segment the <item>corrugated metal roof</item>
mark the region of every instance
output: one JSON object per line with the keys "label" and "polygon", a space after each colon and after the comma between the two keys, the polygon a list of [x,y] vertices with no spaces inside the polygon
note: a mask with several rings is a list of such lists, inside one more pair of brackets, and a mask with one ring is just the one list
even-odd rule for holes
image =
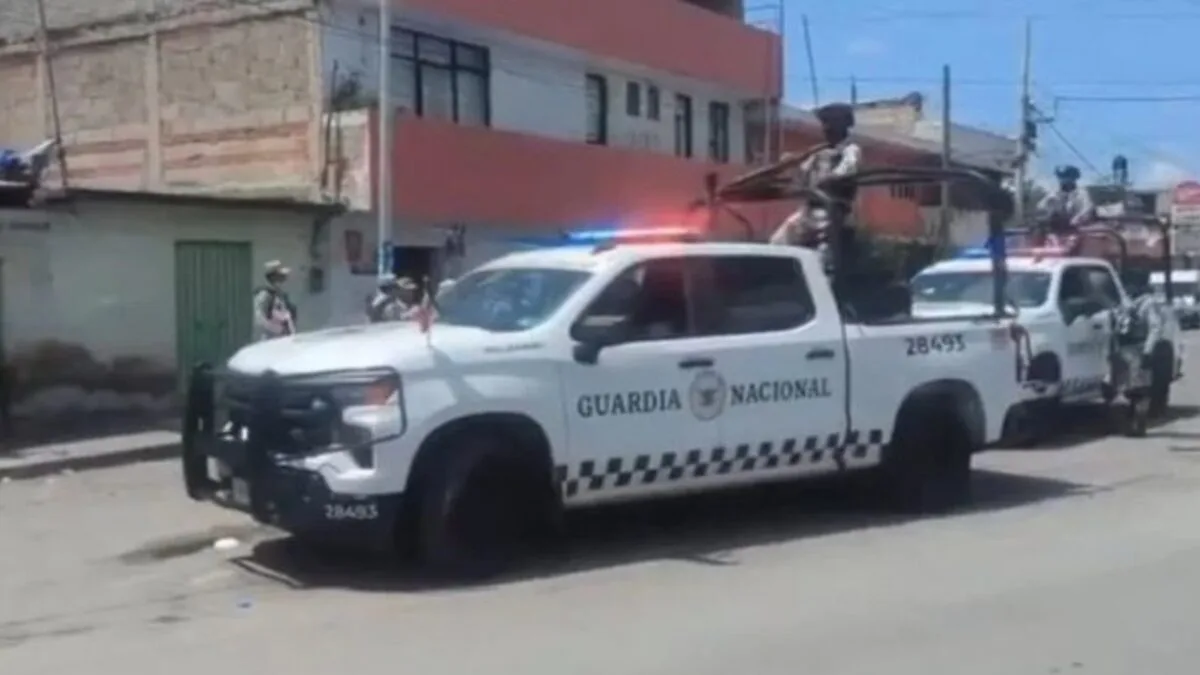
{"label": "corrugated metal roof", "polygon": [[[112,25],[133,21],[170,18],[218,9],[227,9],[239,7],[276,4],[276,0],[45,0],[48,25],[52,32]],[[35,0],[0,0],[0,43],[24,42],[36,36],[38,29],[37,5]]]}

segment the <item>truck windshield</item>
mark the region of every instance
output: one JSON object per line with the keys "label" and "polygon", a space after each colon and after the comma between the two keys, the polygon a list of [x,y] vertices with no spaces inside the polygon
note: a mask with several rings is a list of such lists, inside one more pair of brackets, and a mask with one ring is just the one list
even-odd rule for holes
{"label": "truck windshield", "polygon": [[545,321],[590,275],[587,271],[541,268],[499,268],[477,270],[464,276],[437,298],[438,323],[468,326],[499,332],[521,331],[535,327]]}
{"label": "truck windshield", "polygon": [[[924,272],[912,280],[912,294],[914,302],[935,303],[972,303],[991,304],[993,295],[993,274],[989,271]],[[1009,271],[1007,289],[1011,302],[1022,308],[1032,308],[1042,305],[1046,301],[1051,280],[1051,274],[1044,272]]]}

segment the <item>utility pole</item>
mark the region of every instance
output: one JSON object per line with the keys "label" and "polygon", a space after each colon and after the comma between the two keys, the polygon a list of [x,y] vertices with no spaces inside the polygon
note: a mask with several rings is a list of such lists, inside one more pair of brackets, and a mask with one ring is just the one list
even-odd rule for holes
{"label": "utility pole", "polygon": [[858,101],[858,90],[856,78],[852,76],[850,83],[850,104],[853,106],[857,105]]}
{"label": "utility pole", "polygon": [[378,129],[377,206],[377,271],[379,275],[390,274],[390,256],[386,248],[389,244],[392,229],[393,197],[393,174],[392,169],[394,154],[393,130],[396,121],[391,94],[391,34],[393,10],[392,0],[379,0],[379,36]]}
{"label": "utility pole", "polygon": [[820,106],[820,100],[814,54],[810,31],[808,15],[804,14],[802,17],[802,28],[807,62],[811,84],[812,104],[814,108]]}
{"label": "utility pole", "polygon": [[[49,94],[56,154],[59,162],[61,185],[65,191],[68,187],[68,172],[66,152],[63,142],[60,111],[58,101],[51,48],[49,37],[45,0],[37,0],[37,13],[39,25],[39,40]],[[39,81],[39,88],[43,85]]]}
{"label": "utility pole", "polygon": [[1031,62],[1032,20],[1027,18],[1025,22],[1022,58],[1022,73],[1019,118],[1018,145],[1016,162],[1014,173],[1015,184],[1014,195],[1014,217],[1017,226],[1024,226],[1026,219],[1025,207],[1027,167],[1033,139],[1031,134],[1032,126],[1031,118],[1032,104],[1030,92],[1031,88]]}
{"label": "utility pole", "polygon": [[[941,164],[943,169],[950,169],[952,164],[951,129],[951,69],[947,63],[943,68],[942,79]],[[944,249],[950,245],[951,206],[951,183],[948,179],[941,182],[939,221],[937,244]]]}

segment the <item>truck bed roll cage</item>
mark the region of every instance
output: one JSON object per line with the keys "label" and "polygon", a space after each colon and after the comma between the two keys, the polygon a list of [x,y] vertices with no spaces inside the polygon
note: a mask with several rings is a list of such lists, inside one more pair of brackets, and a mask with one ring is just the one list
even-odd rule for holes
{"label": "truck bed roll cage", "polygon": [[[787,157],[771,165],[745,173],[721,185],[715,172],[705,176],[705,196],[691,204],[692,208],[708,208],[713,219],[719,211],[726,211],[743,225],[748,241],[760,240],[750,222],[734,208],[736,204],[757,203],[776,201],[805,201],[811,204],[834,206],[842,203],[833,195],[861,187],[926,184],[948,182],[973,183],[981,189],[990,210],[1000,210],[1012,204],[1012,195],[983,172],[960,168],[894,167],[864,169],[850,175],[826,179],[815,185],[805,185],[794,180],[790,173],[805,157]],[[1006,252],[1004,245],[1004,227],[993,217],[989,222],[989,238],[1002,244],[991,248],[991,259],[993,271],[993,312],[996,317],[1008,316]],[[829,237],[835,288],[845,288],[847,265],[842,264],[841,237]],[[828,208],[830,228],[836,231],[846,227],[848,209]]]}
{"label": "truck bed roll cage", "polygon": [[[1112,241],[1116,246],[1116,259],[1112,261],[1119,273],[1129,269],[1130,253],[1129,241],[1123,229],[1128,225],[1139,225],[1153,230],[1160,236],[1162,257],[1161,266],[1166,280],[1165,293],[1168,304],[1174,299],[1171,279],[1173,266],[1173,251],[1171,239],[1171,224],[1168,219],[1152,214],[1125,214],[1117,216],[1096,216],[1087,224],[1073,228],[1072,233],[1081,239],[1090,238]],[[1037,236],[1045,234],[1040,226],[1006,230],[1005,236]]]}

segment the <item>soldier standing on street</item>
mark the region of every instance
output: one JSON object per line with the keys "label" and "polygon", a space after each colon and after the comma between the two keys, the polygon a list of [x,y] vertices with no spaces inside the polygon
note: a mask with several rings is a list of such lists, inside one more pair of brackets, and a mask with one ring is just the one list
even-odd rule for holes
{"label": "soldier standing on street", "polygon": [[296,307],[291,301],[283,286],[290,275],[290,269],[277,260],[269,262],[265,265],[265,278],[266,284],[255,291],[253,302],[254,322],[257,341],[292,335],[296,333]]}
{"label": "soldier standing on street", "polygon": [[[860,146],[849,138],[849,134],[855,123],[854,108],[846,104],[836,103],[817,108],[816,115],[821,125],[825,143],[817,148],[798,166],[795,179],[803,185],[815,187],[830,178],[851,175],[860,169],[862,152]],[[815,238],[827,228],[830,222],[829,208],[843,209],[843,216],[848,214],[855,197],[856,188],[833,189],[829,194],[838,202],[832,206],[811,200],[805,203],[783,222],[771,237],[770,243],[784,245],[811,245]]]}

